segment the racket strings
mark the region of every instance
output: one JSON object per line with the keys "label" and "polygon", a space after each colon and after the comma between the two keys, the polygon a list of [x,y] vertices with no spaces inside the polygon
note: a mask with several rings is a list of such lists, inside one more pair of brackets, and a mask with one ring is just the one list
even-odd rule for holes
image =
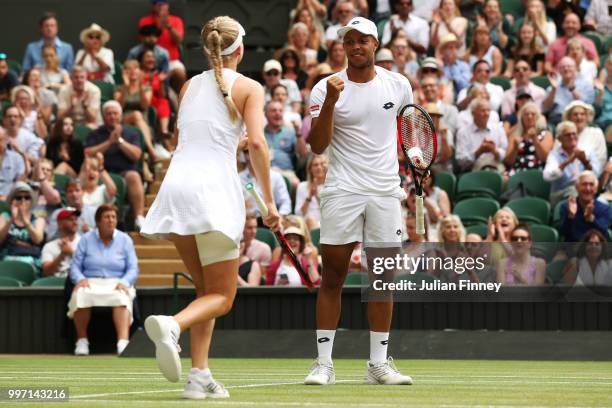
{"label": "racket strings", "polygon": [[420,164],[413,161],[414,156],[408,158],[415,167],[425,169],[433,162],[435,153],[434,140],[435,134],[427,118],[417,109],[409,107],[400,119],[400,132],[403,144],[409,152],[416,153],[416,158],[420,152]]}

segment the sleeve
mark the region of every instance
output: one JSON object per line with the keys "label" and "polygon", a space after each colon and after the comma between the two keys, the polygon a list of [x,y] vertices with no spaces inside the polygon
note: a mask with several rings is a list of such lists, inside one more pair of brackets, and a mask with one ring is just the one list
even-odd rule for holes
{"label": "sleeve", "polygon": [[[591,151],[588,155],[587,158],[591,165],[592,169],[592,170],[598,177],[601,175],[602,169],[602,165],[599,159],[599,154],[594,153],[596,152]],[[604,154],[603,163],[604,166],[605,164],[606,158]]]}
{"label": "sleeve", "polygon": [[292,80],[291,80],[287,82],[288,94],[288,99],[290,103],[301,102],[302,102],[302,99],[301,94],[296,82]]}
{"label": "sleeve", "polygon": [[[413,92],[410,83],[407,78],[401,75],[400,74],[401,82],[402,104],[401,106],[404,106],[408,104],[413,104],[414,102]],[[398,109],[400,108],[399,106]]]}
{"label": "sleeve", "polygon": [[326,96],[326,81],[319,81],[312,90],[310,96],[310,114],[312,118],[317,118],[319,115]]}
{"label": "sleeve", "polygon": [[291,204],[291,200],[284,180],[280,174],[271,172],[271,180],[273,184],[273,193],[274,199],[278,209],[280,215],[287,215],[291,213],[292,208]]}
{"label": "sleeve", "polygon": [[423,20],[423,23],[422,28],[419,32],[419,41],[418,39],[419,44],[423,46],[426,50],[428,48],[429,44],[429,36],[430,30],[429,26],[425,20]]}
{"label": "sleeve", "polygon": [[69,108],[71,101],[70,102],[69,86],[66,85],[61,88],[59,93],[58,96],[58,110],[65,110]]}
{"label": "sleeve", "polygon": [[301,216],[306,216],[306,214],[302,214],[301,215],[300,210],[306,199],[308,195],[308,183],[309,182],[305,181],[300,183],[299,184],[296,191],[295,208],[294,213]]}
{"label": "sleeve", "polygon": [[100,111],[101,97],[101,92],[99,88],[96,86],[94,84],[92,88],[87,91],[91,92],[89,94],[88,108],[94,108],[96,112]]}
{"label": "sleeve", "polygon": [[126,141],[140,148],[141,146],[140,139],[140,135],[136,130],[128,128],[124,128],[122,136]]}
{"label": "sleeve", "polygon": [[559,167],[560,163],[556,154],[553,153],[548,155],[545,166],[543,172],[543,177],[545,181],[550,182],[557,180],[562,177],[563,173]]}
{"label": "sleeve", "polygon": [[64,42],[63,44],[66,48],[66,52],[64,64],[63,62],[62,66],[63,68],[70,72],[74,63],[74,53],[72,45],[68,43]]}
{"label": "sleeve", "polygon": [[42,139],[38,137],[31,133],[30,138],[30,142],[28,147],[26,150],[26,154],[30,156],[38,159],[40,155],[40,148],[44,143],[43,139]]}
{"label": "sleeve", "polygon": [[12,181],[16,181],[17,178],[25,174],[25,163],[23,157],[20,155],[16,155],[16,162],[15,160],[16,165],[15,174],[15,179]]}
{"label": "sleeve", "polygon": [[33,49],[35,45],[34,43],[31,43],[27,45],[26,49],[22,63],[22,69],[24,72],[30,69],[34,66]]}
{"label": "sleeve", "polygon": [[184,26],[183,21],[180,17],[176,17],[176,16],[170,20],[173,26],[182,38],[184,35]]}
{"label": "sleeve", "polygon": [[464,129],[460,129],[457,133],[455,143],[455,156],[458,163],[462,166],[471,163],[471,156],[472,158],[471,152],[467,152],[466,137]]}
{"label": "sleeve", "polygon": [[557,43],[558,39],[554,41],[549,45],[549,46],[546,53],[546,57],[545,61],[551,64],[553,64],[555,59],[554,51],[557,46]]}
{"label": "sleeve", "polygon": [[105,64],[109,66],[110,70],[109,71],[111,75],[115,73],[114,64],[114,54],[112,50],[108,48],[102,48],[101,57]]}
{"label": "sleeve", "polygon": [[42,263],[48,262],[52,262],[55,259],[56,255],[53,247],[54,241],[52,241],[45,244],[42,249],[41,260]]}
{"label": "sleeve", "polygon": [[507,116],[511,114],[513,110],[511,92],[512,91],[508,90],[504,92],[502,99],[502,104],[501,108],[502,114],[503,116]]}
{"label": "sleeve", "polygon": [[135,46],[130,49],[127,55],[126,60],[129,59],[137,59],[138,53],[138,46]]}
{"label": "sleeve", "polygon": [[74,254],[70,266],[70,270],[69,274],[71,281],[75,284],[86,278],[83,273],[84,261],[86,255],[87,247],[86,241],[86,237],[83,237],[80,241]]}
{"label": "sleeve", "polygon": [[125,235],[124,236],[125,241],[124,246],[124,250],[126,253],[126,269],[125,273],[120,280],[123,285],[127,287],[133,287],[135,283],[139,273],[138,266],[138,262],[134,246],[129,236]]}

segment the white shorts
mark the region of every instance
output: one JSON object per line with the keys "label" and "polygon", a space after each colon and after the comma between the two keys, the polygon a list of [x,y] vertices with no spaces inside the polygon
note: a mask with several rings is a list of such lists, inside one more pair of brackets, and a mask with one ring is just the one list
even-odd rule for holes
{"label": "white shorts", "polygon": [[200,259],[201,265],[204,266],[218,262],[235,259],[239,257],[239,246],[231,239],[226,235],[218,231],[212,231],[201,234],[196,234],[195,237],[196,242]]}
{"label": "white shorts", "polygon": [[349,192],[333,187],[325,187],[321,193],[321,230],[320,240],[321,244],[340,245],[355,242],[361,242],[371,244],[376,243],[385,245],[394,244],[401,245],[404,226],[401,210],[401,201],[404,197],[398,195],[386,196],[363,195]]}

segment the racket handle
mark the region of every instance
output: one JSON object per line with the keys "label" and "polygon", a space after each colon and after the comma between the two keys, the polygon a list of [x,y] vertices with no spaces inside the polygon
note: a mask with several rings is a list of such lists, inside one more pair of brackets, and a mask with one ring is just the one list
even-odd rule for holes
{"label": "racket handle", "polygon": [[254,199],[262,216],[262,217],[266,217],[268,214],[268,209],[260,194],[257,192],[253,184],[254,183],[247,183],[245,187],[246,189],[251,195]]}
{"label": "racket handle", "polygon": [[419,235],[425,235],[424,218],[423,197],[421,196],[417,196],[416,199],[416,233]]}

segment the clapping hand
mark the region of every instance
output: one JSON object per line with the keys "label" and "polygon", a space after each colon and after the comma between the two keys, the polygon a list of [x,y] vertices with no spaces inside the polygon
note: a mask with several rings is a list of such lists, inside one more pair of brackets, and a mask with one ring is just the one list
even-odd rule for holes
{"label": "clapping hand", "polygon": [[572,220],[575,216],[577,212],[577,201],[575,196],[570,196],[567,200],[567,204],[568,218]]}

